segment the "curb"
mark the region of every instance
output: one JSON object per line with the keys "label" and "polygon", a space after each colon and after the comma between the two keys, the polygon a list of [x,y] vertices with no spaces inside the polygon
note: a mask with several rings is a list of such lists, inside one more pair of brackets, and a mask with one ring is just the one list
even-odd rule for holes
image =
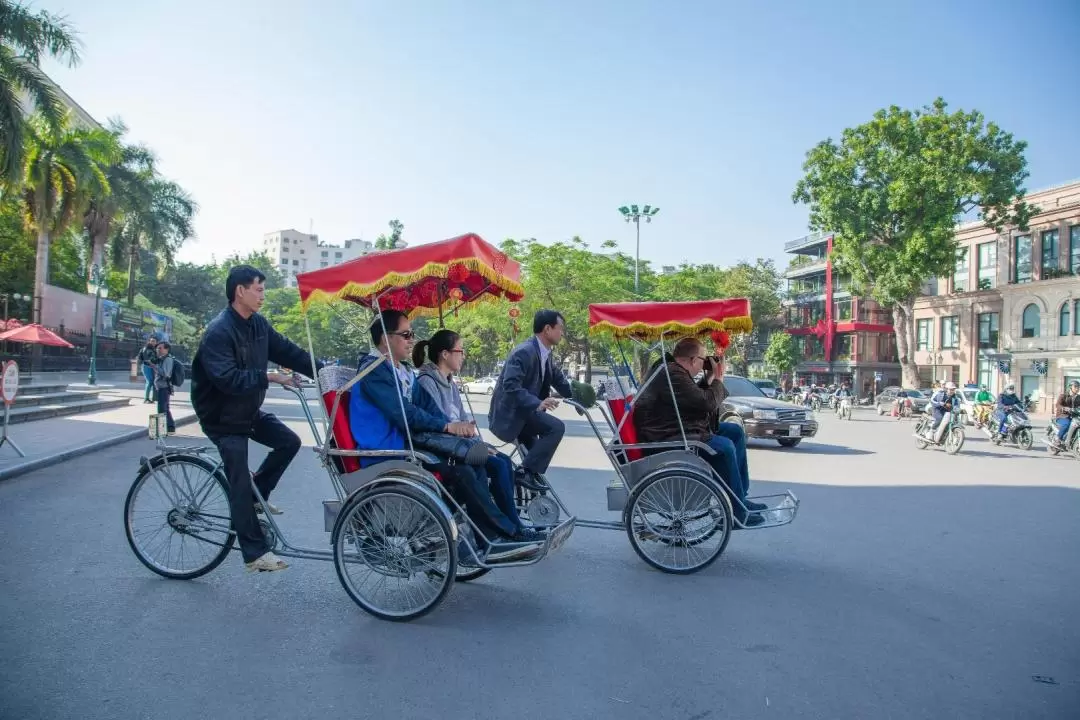
{"label": "curb", "polygon": [[[130,441],[148,437],[148,428],[136,428],[131,430],[68,449],[54,454],[29,460],[4,468],[0,468],[0,481],[12,478],[66,461],[72,458],[88,454],[116,445]],[[177,428],[197,422],[197,417],[193,414],[180,417],[174,419]]]}

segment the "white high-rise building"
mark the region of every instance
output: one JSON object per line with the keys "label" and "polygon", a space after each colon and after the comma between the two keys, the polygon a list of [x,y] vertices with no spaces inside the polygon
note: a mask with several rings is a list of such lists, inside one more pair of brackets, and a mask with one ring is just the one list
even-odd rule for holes
{"label": "white high-rise building", "polygon": [[373,243],[359,239],[346,240],[343,245],[335,245],[319,241],[318,235],[302,233],[294,229],[287,229],[264,234],[263,250],[277,261],[279,269],[285,277],[287,285],[291,287],[296,285],[296,274],[341,263],[368,254],[374,250]]}

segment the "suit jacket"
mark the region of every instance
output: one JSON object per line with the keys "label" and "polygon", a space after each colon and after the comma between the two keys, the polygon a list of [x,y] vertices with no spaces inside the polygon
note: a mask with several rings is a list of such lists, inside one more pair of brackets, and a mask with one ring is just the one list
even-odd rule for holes
{"label": "suit jacket", "polygon": [[510,442],[518,438],[528,418],[537,411],[541,401],[550,397],[552,386],[565,398],[572,398],[572,389],[568,380],[549,354],[546,370],[542,377],[539,340],[535,336],[516,347],[510,354],[495,387],[489,412],[489,428],[494,435],[504,442]]}

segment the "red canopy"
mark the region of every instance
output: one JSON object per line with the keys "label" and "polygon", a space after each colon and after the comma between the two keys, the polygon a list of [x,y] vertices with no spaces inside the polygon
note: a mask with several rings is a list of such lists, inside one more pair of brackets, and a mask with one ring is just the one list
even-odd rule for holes
{"label": "red canopy", "polygon": [[30,324],[15,329],[0,333],[0,341],[5,341],[73,348],[72,344],[57,335],[39,324]]}
{"label": "red canopy", "polygon": [[504,296],[514,303],[523,297],[519,264],[475,234],[468,234],[447,240],[399,250],[371,254],[337,265],[296,275],[302,303],[306,306],[312,301],[327,301],[338,297],[370,308],[378,296],[381,309],[399,309],[411,316],[436,314],[447,307],[482,299],[493,299]]}
{"label": "red canopy", "polygon": [[590,333],[611,333],[619,338],[632,337],[643,339],[657,339],[666,334],[687,335],[702,335],[718,331],[737,332],[749,332],[752,328],[749,299],[744,298],[682,302],[640,302],[596,304],[589,305],[589,317]]}

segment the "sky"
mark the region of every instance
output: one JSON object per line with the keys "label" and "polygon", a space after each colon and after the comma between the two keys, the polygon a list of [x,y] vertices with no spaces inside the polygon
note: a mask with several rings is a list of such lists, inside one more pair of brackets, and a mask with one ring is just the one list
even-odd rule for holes
{"label": "sky", "polygon": [[37,0],[33,6],[68,16],[84,43],[82,63],[75,70],[50,62],[44,69],[95,119],[123,118],[132,139],[153,147],[164,174],[187,188],[198,202],[197,236],[180,251],[180,260],[202,262],[259,247],[264,233],[292,227],[337,244],[350,237],[374,240],[394,217],[405,223],[404,239],[414,245],[474,231],[490,241],[533,237],[548,244],[578,235],[595,247],[608,239],[633,255],[634,231],[616,211],[623,204],[658,205],[660,214],[642,229],[641,258],[657,265],[704,262],[726,265],[763,256],[783,263],[783,243],[807,233],[807,209],[790,201],[807,150],[887,106],[920,107],[942,95],[953,108],[976,109],[1029,144],[1030,191],[1080,178],[1080,4],[1074,0],[861,2],[842,0],[808,2],[413,0],[407,2],[235,0]]}

